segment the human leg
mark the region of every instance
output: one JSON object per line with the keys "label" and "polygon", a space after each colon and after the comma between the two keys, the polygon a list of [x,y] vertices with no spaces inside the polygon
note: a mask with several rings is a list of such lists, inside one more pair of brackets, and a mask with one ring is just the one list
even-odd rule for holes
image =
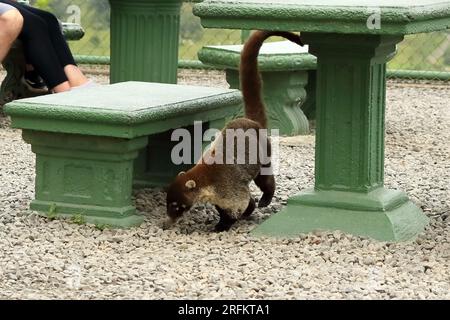
{"label": "human leg", "polygon": [[19,35],[22,29],[23,25],[23,18],[19,11],[8,5],[9,4],[0,3],[0,62],[4,60],[10,49],[12,44],[16,39]]}
{"label": "human leg", "polygon": [[45,20],[30,12],[27,7],[17,5],[17,8],[24,18],[24,21],[22,31],[19,37],[22,41],[27,62],[33,65],[36,70],[41,76],[47,84],[50,89],[55,92],[70,91],[70,84],[59,61],[58,56],[53,48],[53,45],[48,30],[48,26]]}
{"label": "human leg", "polygon": [[23,41],[25,55],[28,62],[34,66],[36,70],[41,76],[47,84],[49,88],[56,92],[60,92],[70,90],[70,84],[59,61],[58,57],[52,45],[47,29],[47,25],[45,21],[39,17],[27,12],[24,16],[24,26],[20,37]]}
{"label": "human leg", "polygon": [[51,13],[35,8],[28,8],[29,11],[43,19],[48,25],[48,30],[53,46],[58,57],[60,63],[63,67],[71,87],[75,87],[83,85],[88,82],[88,80],[77,66],[73,56],[67,43],[61,31],[59,22],[55,16]]}

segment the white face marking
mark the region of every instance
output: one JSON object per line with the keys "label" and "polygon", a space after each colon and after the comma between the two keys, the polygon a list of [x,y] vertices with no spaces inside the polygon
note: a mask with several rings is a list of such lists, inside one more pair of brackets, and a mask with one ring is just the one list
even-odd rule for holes
{"label": "white face marking", "polygon": [[182,208],[184,212],[187,207],[185,204],[182,204],[181,206],[177,203],[179,202],[172,202],[171,205],[173,210],[178,211],[180,211],[181,207]]}

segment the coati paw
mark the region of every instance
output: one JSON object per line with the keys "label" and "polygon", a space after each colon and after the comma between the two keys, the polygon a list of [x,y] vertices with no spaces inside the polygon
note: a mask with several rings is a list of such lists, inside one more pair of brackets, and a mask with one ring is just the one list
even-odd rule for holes
{"label": "coati paw", "polygon": [[220,219],[218,223],[215,227],[215,232],[222,232],[230,230],[231,227],[235,224],[237,220],[233,218],[231,218],[229,212],[228,213],[226,209],[223,209],[216,205],[216,208],[219,213],[220,217]]}
{"label": "coati paw", "polygon": [[167,230],[172,228],[174,226],[176,222],[171,219],[167,219],[163,221],[161,227],[163,230]]}
{"label": "coati paw", "polygon": [[219,233],[228,231],[232,228],[231,227],[230,225],[226,225],[221,223],[219,223],[215,226],[214,231],[214,232]]}
{"label": "coati paw", "polygon": [[258,206],[259,208],[263,208],[267,207],[271,204],[273,196],[274,195],[263,195],[259,201],[258,202]]}

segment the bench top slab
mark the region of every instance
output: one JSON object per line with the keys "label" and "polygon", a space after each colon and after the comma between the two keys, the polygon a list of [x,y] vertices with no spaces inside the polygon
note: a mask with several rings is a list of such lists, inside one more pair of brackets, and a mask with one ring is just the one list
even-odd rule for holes
{"label": "bench top slab", "polygon": [[131,138],[169,130],[183,126],[193,125],[194,121],[209,121],[223,118],[233,114],[242,101],[242,97],[240,91],[217,88],[140,82],[125,82],[117,84],[98,86],[69,92],[13,101],[5,106],[5,112],[11,116],[13,128],[25,129],[127,138]]}
{"label": "bench top slab", "polygon": [[[264,44],[261,49],[258,59],[260,71],[286,71],[309,70],[316,69],[317,63],[317,58],[308,53],[308,45],[302,47],[289,41],[278,41]],[[202,48],[198,54],[199,60],[206,64],[217,66],[224,68],[237,70],[239,68],[241,51],[244,45],[224,45],[222,46],[209,46]]]}
{"label": "bench top slab", "polygon": [[[249,29],[300,31],[328,33],[349,33],[370,34],[401,35],[437,31],[450,28],[450,1],[440,0],[399,0],[395,1],[387,0],[206,0],[194,6],[194,13],[202,19],[203,26],[214,28]],[[369,28],[367,23],[370,17],[375,14],[379,14],[381,24],[380,28]]]}
{"label": "bench top slab", "polygon": [[74,23],[62,23],[62,27],[64,36],[65,36],[66,40],[79,40],[83,38],[85,34],[85,32],[83,28],[79,25]]}

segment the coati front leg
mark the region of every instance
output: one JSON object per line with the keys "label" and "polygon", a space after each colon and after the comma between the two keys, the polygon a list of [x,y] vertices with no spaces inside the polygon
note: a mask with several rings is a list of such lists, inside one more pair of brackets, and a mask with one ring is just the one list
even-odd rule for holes
{"label": "coati front leg", "polygon": [[219,223],[215,226],[215,231],[217,232],[221,232],[228,231],[237,221],[237,219],[233,218],[232,219],[231,211],[228,209],[223,209],[216,205],[216,208],[219,213],[220,217]]}
{"label": "coati front leg", "polygon": [[246,218],[250,216],[254,211],[256,208],[256,204],[254,199],[252,198],[254,197],[250,197],[249,205],[248,206],[244,213],[243,212],[242,217]]}
{"label": "coati front leg", "polygon": [[262,197],[261,198],[258,203],[258,208],[263,208],[269,206],[273,198],[275,192],[276,186],[275,179],[273,175],[265,175],[259,174],[254,180],[255,183],[258,187],[263,193]]}

